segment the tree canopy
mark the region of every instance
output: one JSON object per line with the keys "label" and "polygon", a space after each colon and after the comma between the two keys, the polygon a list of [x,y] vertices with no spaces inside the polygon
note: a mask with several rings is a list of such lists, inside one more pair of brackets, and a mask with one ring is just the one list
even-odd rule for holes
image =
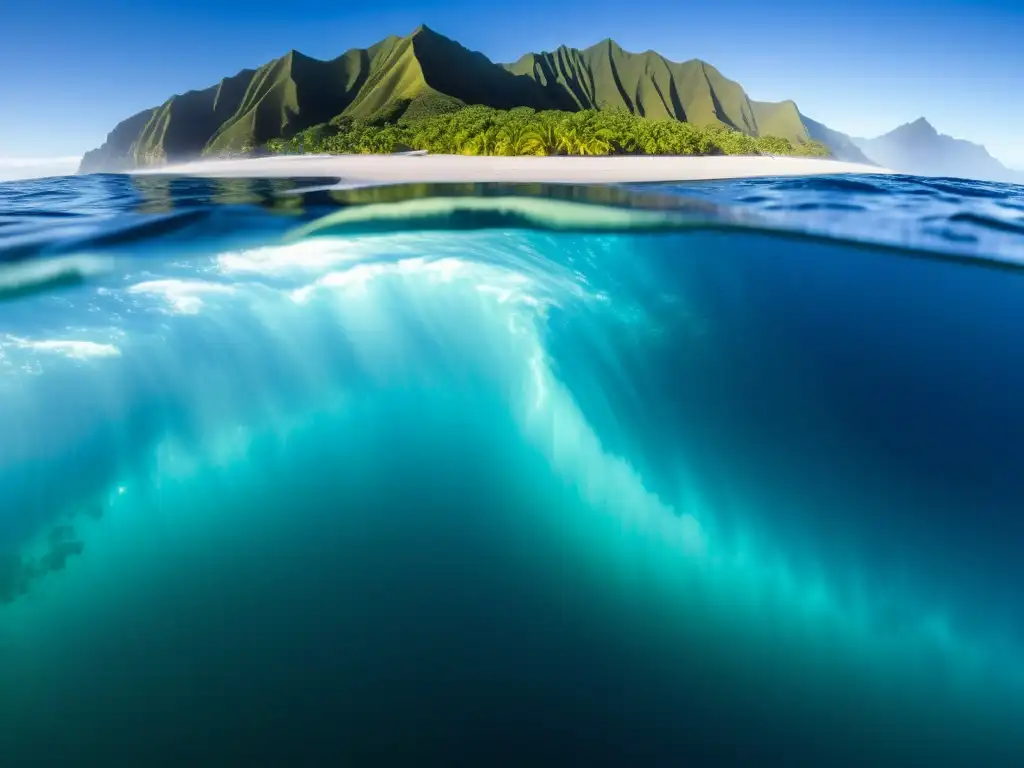
{"label": "tree canopy", "polygon": [[525,156],[570,155],[755,155],[759,154],[829,156],[828,147],[816,141],[794,144],[787,139],[774,136],[754,137],[723,126],[702,126],[674,120],[651,120],[623,111],[538,111],[524,107],[503,111],[480,105],[453,110],[450,104],[439,104],[437,110],[419,109],[412,117],[399,106],[364,121],[345,117],[307,129],[287,140],[277,138],[266,143],[266,150],[273,153],[364,154],[419,150],[440,154]]}

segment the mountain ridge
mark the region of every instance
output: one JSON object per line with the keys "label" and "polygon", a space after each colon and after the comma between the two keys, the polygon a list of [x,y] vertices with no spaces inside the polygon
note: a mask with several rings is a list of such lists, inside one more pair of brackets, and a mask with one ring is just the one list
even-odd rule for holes
{"label": "mountain ridge", "polygon": [[[644,117],[681,120],[701,125],[718,123],[752,135],[775,135],[796,142],[807,142],[810,138],[792,101],[773,103],[752,101],[739,83],[726,78],[712,65],[700,59],[675,62],[651,50],[640,53],[628,52],[609,37],[583,49],[562,46],[550,52],[528,53],[504,67],[513,73],[533,78],[550,92],[572,100],[579,109],[625,109]],[[761,124],[773,126],[771,131]]]}
{"label": "mountain ridge", "polygon": [[[120,171],[257,146],[275,138],[285,138],[340,116],[371,120],[383,114],[393,119],[406,110],[481,104],[501,109],[519,107],[566,110],[622,108],[646,116],[728,126],[754,136],[775,134],[799,143],[810,140],[793,102],[752,102],[742,87],[699,58],[675,63],[651,51],[637,54],[626,51],[609,37],[584,50],[561,46],[562,65],[548,61],[555,53],[528,53],[512,64],[499,64],[422,24],[406,37],[389,36],[366,48],[352,48],[333,59],[320,60],[293,50],[255,69],[246,68],[212,86],[176,94],[159,105],[133,115],[115,126],[101,146],[84,154],[79,172]],[[542,76],[520,62],[545,61],[551,77]]]}

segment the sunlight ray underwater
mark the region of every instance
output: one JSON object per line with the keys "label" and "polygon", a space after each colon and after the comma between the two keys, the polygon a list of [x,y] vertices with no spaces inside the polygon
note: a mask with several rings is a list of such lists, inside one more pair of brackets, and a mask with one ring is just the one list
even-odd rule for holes
{"label": "sunlight ray underwater", "polygon": [[[1024,749],[1017,716],[1024,701],[1023,627],[1015,595],[1022,568],[998,526],[969,518],[1019,506],[1021,481],[1004,450],[1013,425],[1024,423],[1012,394],[1024,377],[1005,328],[1024,322],[1017,275],[857,248],[743,233],[599,234],[487,230],[314,237],[194,259],[153,262],[34,300],[8,301],[0,354],[0,551],[9,552],[0,571],[0,718],[13,726],[13,755],[39,750],[61,714],[75,711],[51,757],[100,758],[118,745],[165,760],[243,758],[231,733],[265,719],[271,731],[315,739],[336,728],[342,756],[355,760],[441,755],[457,741],[467,756],[580,757],[581,743],[602,759],[699,755],[718,760],[779,759],[795,764],[1005,763]],[[948,314],[953,290],[975,296],[972,317],[953,325]],[[256,732],[247,740],[249,755],[284,754],[282,744]],[[969,372],[947,352],[969,348]]]}

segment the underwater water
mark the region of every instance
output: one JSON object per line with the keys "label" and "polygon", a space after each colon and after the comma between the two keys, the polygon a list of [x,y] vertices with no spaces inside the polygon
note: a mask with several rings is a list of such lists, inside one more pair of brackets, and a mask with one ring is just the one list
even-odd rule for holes
{"label": "underwater water", "polygon": [[541,765],[1015,766],[1024,762],[1024,194],[1014,186],[910,177],[782,179],[621,188],[459,186],[350,189],[316,180],[236,180],[95,176],[0,185],[0,765]]}

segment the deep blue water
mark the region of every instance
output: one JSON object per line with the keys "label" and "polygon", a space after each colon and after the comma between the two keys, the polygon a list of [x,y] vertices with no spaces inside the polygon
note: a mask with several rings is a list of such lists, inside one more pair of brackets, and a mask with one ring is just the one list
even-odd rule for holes
{"label": "deep blue water", "polygon": [[97,176],[0,185],[0,765],[525,765],[1020,766],[1024,753],[1024,188],[958,180],[877,177],[759,180],[627,188],[453,186],[342,190],[311,180],[214,180]]}

